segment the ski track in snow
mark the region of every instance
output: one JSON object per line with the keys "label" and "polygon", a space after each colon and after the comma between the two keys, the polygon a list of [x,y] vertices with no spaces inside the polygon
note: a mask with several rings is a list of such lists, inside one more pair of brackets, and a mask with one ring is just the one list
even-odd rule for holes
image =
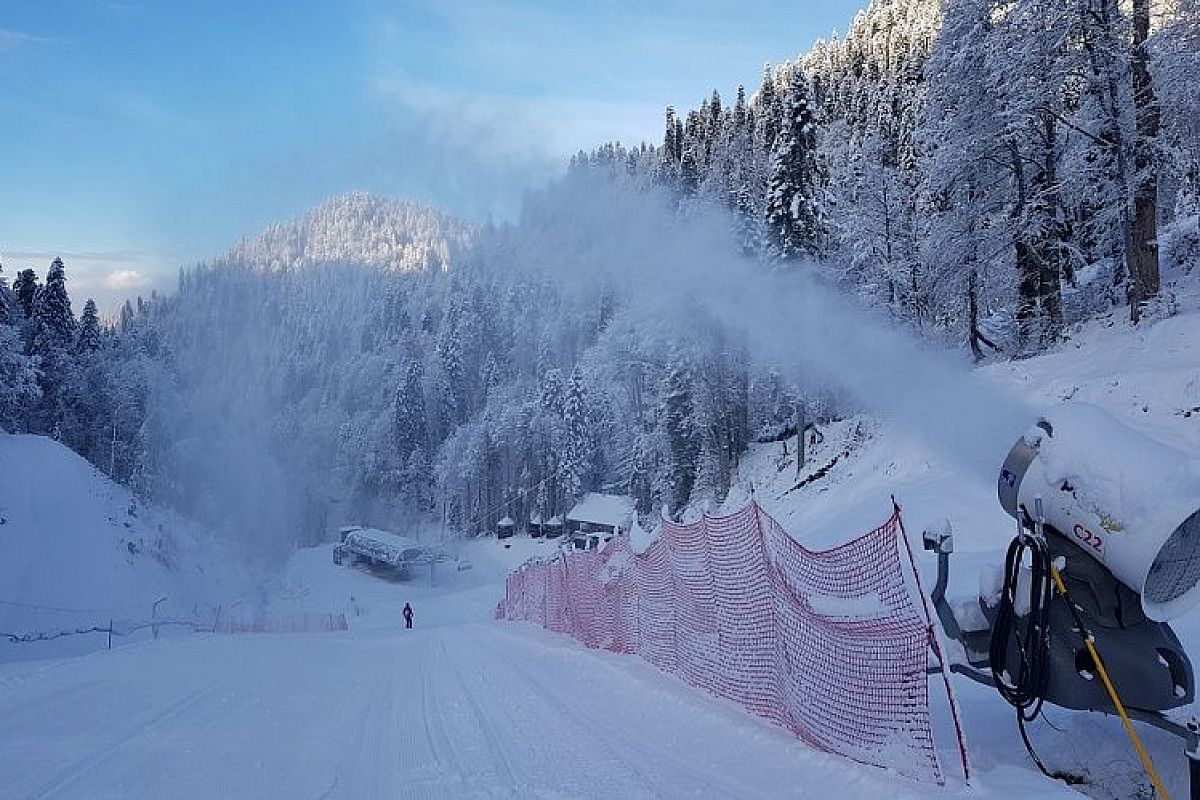
{"label": "ski track in snow", "polygon": [[158,729],[202,702],[214,691],[213,685],[192,691],[127,731],[98,753],[74,763],[45,788],[34,792],[32,796],[39,799],[67,795],[67,791],[76,785],[94,769],[106,761],[112,760],[122,751],[130,748],[136,743],[153,735]]}
{"label": "ski track in snow", "polygon": [[[306,590],[280,603],[316,603],[339,610],[352,593],[362,613],[346,633],[207,635],[180,636],[52,662],[0,664],[0,795],[6,798],[500,798],[879,798],[894,800],[940,797],[1074,796],[1025,769],[967,788],[954,781],[943,791],[812,750],[784,730],[661,673],[637,658],[587,650],[572,640],[527,626],[494,622],[489,617],[507,562],[444,578],[444,587],[391,583],[331,564],[329,547],[298,553],[288,582]],[[418,609],[418,628],[402,630],[395,611],[407,599]],[[524,556],[500,550],[488,543],[511,562]]]}

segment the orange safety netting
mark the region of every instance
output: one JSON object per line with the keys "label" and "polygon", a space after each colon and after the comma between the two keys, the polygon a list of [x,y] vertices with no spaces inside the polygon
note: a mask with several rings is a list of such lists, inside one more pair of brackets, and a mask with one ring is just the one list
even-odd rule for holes
{"label": "orange safety netting", "polygon": [[914,603],[901,558],[901,524],[898,510],[883,526],[839,547],[819,552],[806,550],[754,502],[729,517],[709,517],[687,525],[664,520],[659,538],[642,554],[634,554],[627,536],[618,537],[601,551],[566,552],[550,562],[529,564],[508,576],[505,599],[497,607],[497,618],[528,621],[573,637],[589,647],[639,655],[657,667],[785,727],[814,747],[917,778],[945,783],[933,739],[928,700],[927,653],[935,643],[927,615]]}

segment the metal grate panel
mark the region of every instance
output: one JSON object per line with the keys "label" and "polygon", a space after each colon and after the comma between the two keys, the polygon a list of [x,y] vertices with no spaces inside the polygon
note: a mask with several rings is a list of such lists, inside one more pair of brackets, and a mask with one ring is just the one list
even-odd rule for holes
{"label": "metal grate panel", "polygon": [[1175,600],[1193,589],[1200,581],[1200,511],[1197,511],[1174,531],[1157,555],[1148,574],[1144,591],[1145,599],[1156,604],[1164,604]]}

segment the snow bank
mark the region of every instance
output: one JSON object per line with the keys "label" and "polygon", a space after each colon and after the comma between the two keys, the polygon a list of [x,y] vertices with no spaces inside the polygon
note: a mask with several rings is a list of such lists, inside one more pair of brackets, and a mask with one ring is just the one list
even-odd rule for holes
{"label": "snow bank", "polygon": [[[208,607],[250,596],[253,585],[249,568],[243,560],[190,523],[163,511],[145,505],[60,443],[44,437],[0,434],[0,633],[23,634],[105,625],[112,619],[123,621],[206,613]],[[0,659],[42,657],[101,647],[99,636],[72,636],[45,643],[15,644],[0,639]]]}

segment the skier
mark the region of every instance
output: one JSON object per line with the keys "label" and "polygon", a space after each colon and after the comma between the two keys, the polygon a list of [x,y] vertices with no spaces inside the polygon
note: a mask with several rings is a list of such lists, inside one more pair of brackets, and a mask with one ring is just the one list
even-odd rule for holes
{"label": "skier", "polygon": [[401,613],[405,621],[405,627],[410,630],[413,626],[413,619],[414,613],[409,603],[406,602]]}

